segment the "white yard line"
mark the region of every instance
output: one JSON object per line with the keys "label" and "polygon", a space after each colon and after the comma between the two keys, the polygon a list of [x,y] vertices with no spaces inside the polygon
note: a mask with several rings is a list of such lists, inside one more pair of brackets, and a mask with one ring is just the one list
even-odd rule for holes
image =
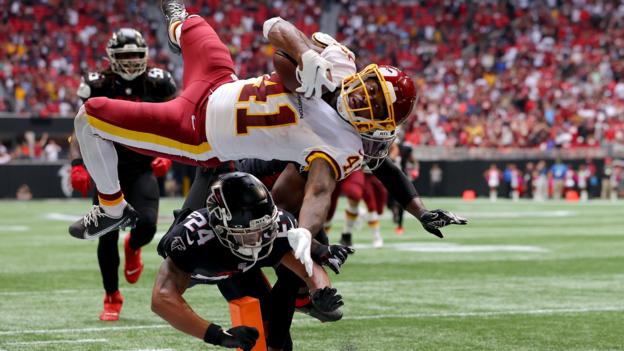
{"label": "white yard line", "polygon": [[391,318],[428,318],[451,317],[484,317],[493,316],[516,315],[537,315],[560,314],[588,313],[599,312],[620,312],[624,311],[624,306],[620,307],[588,308],[573,308],[551,309],[518,310],[502,311],[465,312],[431,313],[396,314],[380,314],[368,316],[345,316],[343,320],[365,320]]}
{"label": "white yard line", "polygon": [[75,333],[79,332],[83,333],[90,332],[97,332],[120,331],[132,330],[155,329],[167,328],[170,327],[168,324],[157,324],[153,325],[144,325],[130,326],[108,327],[75,328],[63,329],[51,329],[29,330],[0,331],[0,336],[11,335],[36,334],[52,334]]}
{"label": "white yard line", "polygon": [[21,225],[0,225],[0,233],[5,232],[14,232],[18,231],[19,232],[27,231],[31,228],[29,226]]}
{"label": "white yard line", "polygon": [[37,341],[11,342],[5,343],[4,345],[18,346],[33,345],[37,345],[60,344],[69,344],[92,343],[98,343],[107,342],[107,339],[99,338],[101,339],[85,339],[63,340],[59,340]]}

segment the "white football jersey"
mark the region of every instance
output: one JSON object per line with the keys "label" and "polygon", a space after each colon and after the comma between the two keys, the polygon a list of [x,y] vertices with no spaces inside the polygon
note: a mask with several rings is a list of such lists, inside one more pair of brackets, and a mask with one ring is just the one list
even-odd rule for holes
{"label": "white football jersey", "polygon": [[[334,170],[337,179],[343,179],[362,165],[361,138],[352,125],[343,120],[335,110],[323,100],[318,98],[307,99],[298,94],[287,92],[279,81],[278,77],[274,74],[234,82],[222,85],[211,94],[206,113],[206,136],[214,154],[221,161],[255,158],[266,160],[276,159],[295,162],[307,168],[313,159],[320,158],[327,160]],[[326,48],[328,60],[342,59],[340,73],[334,76],[334,80],[341,79],[346,72],[345,53],[339,55],[340,48],[335,45]],[[355,74],[355,65],[351,61],[353,72]]]}

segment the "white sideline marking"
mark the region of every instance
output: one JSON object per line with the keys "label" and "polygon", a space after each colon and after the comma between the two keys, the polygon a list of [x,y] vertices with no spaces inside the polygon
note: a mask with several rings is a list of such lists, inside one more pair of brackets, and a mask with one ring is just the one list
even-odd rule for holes
{"label": "white sideline marking", "polygon": [[[362,316],[345,316],[342,320],[370,320],[388,318],[406,319],[413,318],[432,318],[455,317],[482,317],[512,315],[536,315],[559,314],[584,313],[601,312],[624,312],[624,306],[619,307],[585,308],[540,309],[526,310],[493,311],[475,312],[459,312],[437,313],[388,314],[381,314]],[[9,335],[40,334],[82,333],[91,332],[121,331],[128,330],[151,329],[172,328],[169,324],[161,324],[159,325],[143,325],[119,327],[86,328],[64,329],[23,330],[7,331],[0,332],[0,336]],[[315,318],[304,317],[294,319],[293,323],[297,324],[302,323],[319,323]],[[167,351],[170,349],[156,349],[152,351]],[[136,351],[151,351],[149,350],[133,350]]]}
{"label": "white sideline marking", "polygon": [[96,332],[119,331],[131,330],[154,329],[158,329],[170,327],[168,324],[157,324],[153,325],[143,325],[131,326],[109,327],[99,327],[83,328],[61,329],[53,329],[31,330],[0,331],[0,336],[9,335],[36,334],[54,334],[82,332]]}
{"label": "white sideline marking", "polygon": [[20,225],[7,225],[3,226],[0,226],[0,232],[18,231],[20,232],[24,231],[28,231],[30,228],[31,227]]}
{"label": "white sideline marking", "polygon": [[81,218],[81,216],[64,214],[62,213],[46,213],[44,217],[45,219],[52,220],[67,222],[71,222],[76,221]]}
{"label": "white sideline marking", "polygon": [[363,320],[389,318],[416,318],[439,317],[482,317],[508,315],[536,315],[559,314],[581,313],[602,312],[619,312],[624,311],[624,307],[607,307],[603,308],[575,308],[553,309],[518,310],[502,311],[472,312],[426,313],[402,314],[378,314],[371,316],[362,316],[344,317],[348,320]]}
{"label": "white sideline marking", "polygon": [[[386,245],[383,247],[401,251],[422,252],[463,253],[486,252],[548,252],[548,250],[537,246],[511,245],[464,245],[452,243],[434,243],[416,242],[414,243],[399,243]],[[356,244],[355,249],[372,249],[372,244]]]}
{"label": "white sideline marking", "polygon": [[[61,290],[37,291],[28,290],[24,291],[10,291],[0,292],[0,296],[36,296],[41,295],[62,294],[70,294],[96,292],[99,294],[101,291],[101,289],[59,289]],[[137,292],[147,291],[151,291],[153,289],[149,288],[129,287],[124,289],[124,291]]]}
{"label": "white sideline marking", "polygon": [[40,341],[36,341],[14,342],[10,342],[4,344],[6,345],[36,345],[59,344],[65,344],[63,343],[71,344],[86,343],[90,343],[107,342],[107,339],[87,339],[65,340],[58,340]]}

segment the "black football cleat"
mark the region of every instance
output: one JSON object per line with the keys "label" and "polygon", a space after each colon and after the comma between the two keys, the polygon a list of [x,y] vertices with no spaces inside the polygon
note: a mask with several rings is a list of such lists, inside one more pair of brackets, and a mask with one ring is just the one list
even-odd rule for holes
{"label": "black football cleat", "polygon": [[342,318],[343,314],[340,308],[338,308],[330,312],[326,312],[322,311],[315,307],[313,303],[310,302],[305,305],[300,307],[296,307],[295,311],[306,314],[312,317],[317,319],[322,322],[332,322],[340,320]]}
{"label": "black football cleat", "polygon": [[352,239],[352,234],[350,233],[342,233],[340,241],[340,244],[348,247],[352,247],[353,246]]}
{"label": "black football cleat", "polygon": [[183,0],[161,0],[161,9],[166,21],[168,44],[171,51],[176,54],[181,54],[181,49],[179,45],[172,42],[169,36],[169,29],[172,23],[179,21],[184,21],[188,16],[185,5]]}
{"label": "black football cleat", "polygon": [[118,217],[113,217],[105,213],[103,209],[98,205],[94,205],[90,211],[85,216],[74,223],[69,228],[69,232],[74,238],[92,240],[98,238],[116,229],[134,228],[138,220],[138,213],[128,204],[124,209],[122,215]]}

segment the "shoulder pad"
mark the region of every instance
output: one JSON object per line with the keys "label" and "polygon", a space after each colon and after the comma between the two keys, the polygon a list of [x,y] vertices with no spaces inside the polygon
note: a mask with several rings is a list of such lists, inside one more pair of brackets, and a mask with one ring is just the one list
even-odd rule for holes
{"label": "shoulder pad", "polygon": [[98,96],[101,94],[101,90],[106,84],[106,76],[100,72],[88,72],[81,78],[81,82],[77,90],[77,94],[80,98],[84,100],[94,96]]}
{"label": "shoulder pad", "polygon": [[286,232],[290,229],[298,227],[298,223],[296,218],[289,212],[281,209],[279,209],[279,227],[280,225],[279,231],[282,232]]}
{"label": "shoulder pad", "polygon": [[322,48],[326,48],[328,46],[332,44],[339,44],[337,40],[328,34],[320,32],[316,32],[314,33],[313,33],[311,38],[314,43],[318,46]]}
{"label": "shoulder pad", "polygon": [[91,98],[91,90],[90,86],[86,83],[84,77],[82,77],[81,80],[80,84],[77,90],[77,96],[84,100],[89,98],[90,96]]}
{"label": "shoulder pad", "polygon": [[173,96],[177,89],[175,82],[171,73],[167,71],[160,68],[154,67],[148,67],[146,74],[146,80],[151,83],[156,90],[156,95],[163,98],[167,98]]}

